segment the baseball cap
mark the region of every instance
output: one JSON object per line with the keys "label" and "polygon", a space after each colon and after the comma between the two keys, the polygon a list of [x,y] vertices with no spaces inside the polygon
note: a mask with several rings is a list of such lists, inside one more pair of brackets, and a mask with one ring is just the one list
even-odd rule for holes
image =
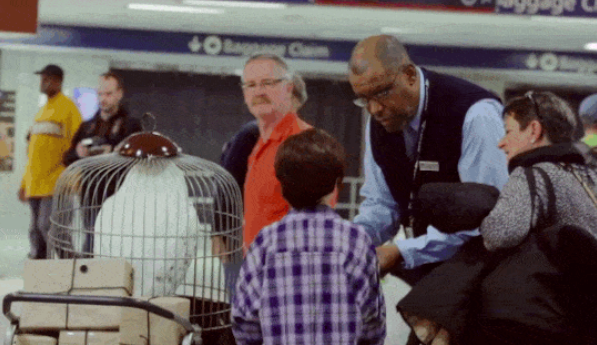
{"label": "baseball cap", "polygon": [[56,76],[62,78],[63,78],[63,71],[59,66],[51,64],[50,64],[46,66],[41,70],[34,73],[37,74],[52,76]]}
{"label": "baseball cap", "polygon": [[597,122],[597,94],[593,94],[585,98],[581,103],[579,107],[579,115],[584,122],[589,123],[593,123]]}

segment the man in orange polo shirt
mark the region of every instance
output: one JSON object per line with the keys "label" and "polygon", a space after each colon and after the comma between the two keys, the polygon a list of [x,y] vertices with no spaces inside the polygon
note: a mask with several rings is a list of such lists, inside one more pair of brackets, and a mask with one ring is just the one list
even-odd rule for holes
{"label": "man in orange polo shirt", "polygon": [[279,181],[275,178],[274,159],[278,148],[286,138],[311,127],[310,125],[298,118],[292,103],[292,75],[287,64],[281,57],[271,54],[262,54],[251,57],[245,64],[242,79],[242,87],[245,101],[251,114],[257,119],[260,137],[249,158],[247,175],[244,187],[244,244],[246,250],[262,228],[282,218],[289,211],[290,206],[283,198]]}

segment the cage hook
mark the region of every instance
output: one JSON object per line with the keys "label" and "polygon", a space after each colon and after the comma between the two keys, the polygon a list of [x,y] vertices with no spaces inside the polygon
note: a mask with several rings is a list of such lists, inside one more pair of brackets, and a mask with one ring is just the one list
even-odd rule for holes
{"label": "cage hook", "polygon": [[157,122],[155,117],[152,113],[148,112],[144,113],[141,120],[142,124],[143,131],[148,131],[152,132],[155,131]]}

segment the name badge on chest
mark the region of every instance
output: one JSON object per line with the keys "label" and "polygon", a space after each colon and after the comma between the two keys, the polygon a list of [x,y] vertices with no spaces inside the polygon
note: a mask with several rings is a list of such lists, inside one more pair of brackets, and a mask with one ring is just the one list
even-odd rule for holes
{"label": "name badge on chest", "polygon": [[420,171],[424,171],[439,172],[439,162],[435,161],[419,161],[419,169]]}

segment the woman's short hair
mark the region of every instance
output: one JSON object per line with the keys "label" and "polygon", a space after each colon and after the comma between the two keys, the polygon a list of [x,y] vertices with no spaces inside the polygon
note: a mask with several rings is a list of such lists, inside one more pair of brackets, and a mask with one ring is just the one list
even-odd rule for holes
{"label": "woman's short hair", "polygon": [[340,186],[346,167],[346,155],[343,146],[329,134],[321,129],[312,128],[288,137],[279,148],[276,155],[274,165],[277,179],[280,181],[283,195],[293,208],[300,209],[314,207],[320,203],[321,199],[332,192],[336,186]]}
{"label": "woman's short hair", "polygon": [[521,129],[525,130],[532,120],[536,120],[541,124],[545,134],[552,144],[573,142],[578,140],[578,129],[581,125],[578,117],[567,103],[562,99],[551,92],[541,92],[529,91],[523,96],[515,98],[508,102],[503,111],[503,116],[512,116],[519,124]]}

